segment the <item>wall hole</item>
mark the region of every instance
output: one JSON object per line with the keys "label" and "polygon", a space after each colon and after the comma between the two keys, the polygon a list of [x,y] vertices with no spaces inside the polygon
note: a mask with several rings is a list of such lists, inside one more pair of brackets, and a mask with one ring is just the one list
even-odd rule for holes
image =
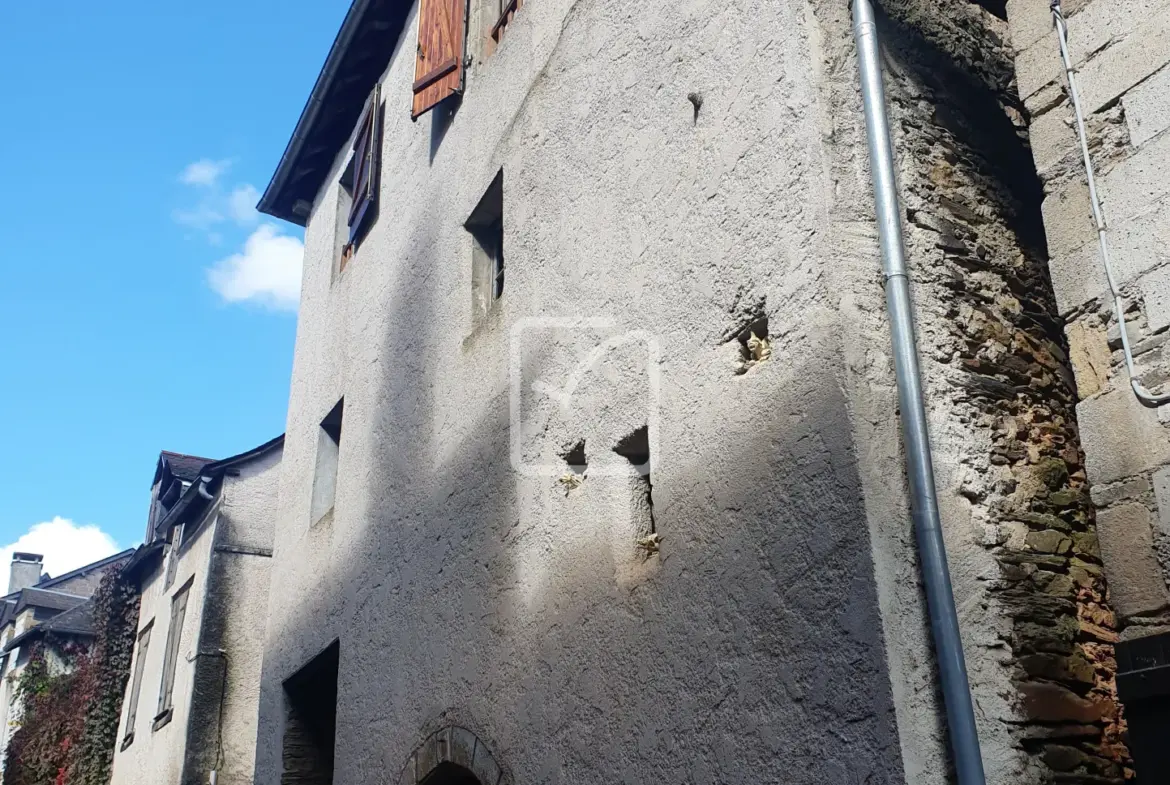
{"label": "wall hole", "polygon": [[752,320],[735,335],[735,339],[739,344],[739,361],[736,368],[736,373],[742,375],[756,365],[769,359],[771,355],[771,346],[769,332],[769,321],[767,315],[759,315]]}
{"label": "wall hole", "polygon": [[587,468],[587,458],[585,450],[585,440],[581,439],[576,442],[560,455],[567,463],[571,472],[583,476]]}

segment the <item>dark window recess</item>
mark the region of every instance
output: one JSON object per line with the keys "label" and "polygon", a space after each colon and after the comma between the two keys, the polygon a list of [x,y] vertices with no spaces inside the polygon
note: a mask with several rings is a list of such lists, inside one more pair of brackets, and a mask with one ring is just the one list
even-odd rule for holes
{"label": "dark window recess", "polygon": [[347,219],[348,241],[343,251],[341,264],[343,268],[376,217],[381,143],[381,120],[380,85],[376,85],[360,122],[353,146],[353,154],[339,181],[341,186],[351,199]]}
{"label": "dark window recess", "polygon": [[1170,745],[1165,744],[1170,735],[1170,632],[1116,643],[1118,697],[1123,704],[1128,728],[1128,740],[1136,774],[1136,785],[1154,785],[1165,782],[1166,772],[1170,771]]}
{"label": "dark window recess", "polygon": [[339,651],[339,643],[335,641],[284,683],[286,713],[282,749],[282,764],[281,785],[330,785],[333,781]]}
{"label": "dark window recess", "polygon": [[336,446],[340,444],[342,429],[342,425],[344,405],[344,399],[340,399],[333,409],[328,413],[321,423],[321,428],[332,440]]}
{"label": "dark window recess", "polygon": [[485,314],[494,302],[503,295],[505,279],[503,208],[503,175],[501,170],[496,176],[464,226],[472,235],[474,242],[472,264],[473,309],[478,317]]}
{"label": "dark window recess", "polygon": [[444,762],[439,765],[422,781],[423,785],[481,785],[480,781],[471,771],[450,762]]}

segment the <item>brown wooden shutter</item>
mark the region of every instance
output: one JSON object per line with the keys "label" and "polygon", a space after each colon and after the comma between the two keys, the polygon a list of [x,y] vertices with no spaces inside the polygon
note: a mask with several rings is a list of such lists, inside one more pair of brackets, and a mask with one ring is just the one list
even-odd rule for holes
{"label": "brown wooden shutter", "polygon": [[466,21],[466,0],[420,0],[416,72],[413,87],[412,120],[417,118],[446,98],[462,90]]}

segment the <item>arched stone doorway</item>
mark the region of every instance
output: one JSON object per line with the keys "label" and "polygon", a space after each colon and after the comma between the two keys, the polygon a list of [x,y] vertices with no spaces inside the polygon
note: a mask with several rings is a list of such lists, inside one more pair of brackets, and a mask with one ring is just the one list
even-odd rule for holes
{"label": "arched stone doorway", "polygon": [[473,733],[465,728],[457,726],[447,726],[429,735],[411,754],[399,777],[398,785],[510,785],[510,781],[486,745]]}

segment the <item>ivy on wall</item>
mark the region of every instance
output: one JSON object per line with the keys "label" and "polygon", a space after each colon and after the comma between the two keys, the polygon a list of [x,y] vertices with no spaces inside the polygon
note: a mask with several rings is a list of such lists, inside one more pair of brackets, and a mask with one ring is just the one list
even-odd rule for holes
{"label": "ivy on wall", "polygon": [[118,568],[106,573],[92,600],[95,637],[90,647],[46,636],[46,641],[35,643],[16,685],[17,702],[23,707],[18,728],[9,742],[2,785],[107,785],[120,721],[122,698],[130,669],[138,615],[138,597],[133,585],[123,580]]}

